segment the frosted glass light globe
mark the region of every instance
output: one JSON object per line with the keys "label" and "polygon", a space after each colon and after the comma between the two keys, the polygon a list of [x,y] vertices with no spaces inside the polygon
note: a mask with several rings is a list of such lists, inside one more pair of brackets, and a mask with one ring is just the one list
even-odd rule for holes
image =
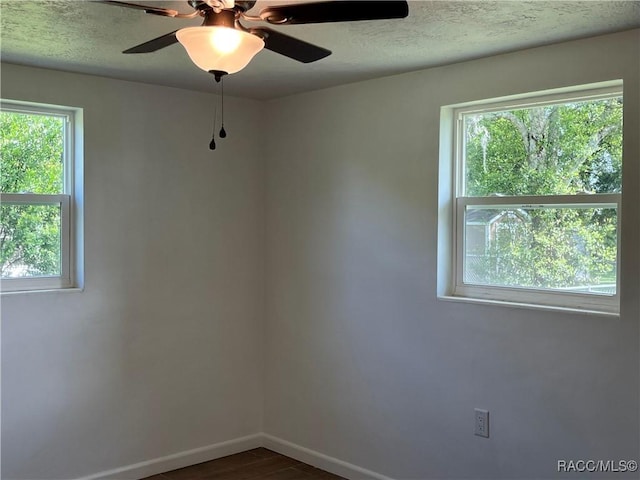
{"label": "frosted glass light globe", "polygon": [[257,36],[244,31],[222,26],[202,26],[185,28],[177,31],[176,36],[178,40],[184,47],[192,61],[200,68],[208,72],[215,71],[224,72],[231,74],[239,71],[245,67],[256,54],[264,48],[264,41]]}

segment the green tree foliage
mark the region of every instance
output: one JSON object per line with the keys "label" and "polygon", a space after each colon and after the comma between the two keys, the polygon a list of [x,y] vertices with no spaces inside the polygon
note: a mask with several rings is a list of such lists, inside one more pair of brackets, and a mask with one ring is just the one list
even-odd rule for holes
{"label": "green tree foliage", "polygon": [[[0,192],[8,193],[58,194],[63,192],[64,118],[59,117],[3,111],[0,115]],[[0,243],[0,270],[2,277],[60,275],[60,210],[58,206],[44,205],[14,205],[4,202],[1,208]]]}
{"label": "green tree foliage", "polygon": [[[547,106],[466,116],[465,122],[466,172],[466,196],[552,195],[614,193],[621,192],[622,144],[622,97],[596,101]],[[615,283],[615,267],[617,251],[616,210],[611,208],[546,208],[496,211],[497,223],[492,225],[484,254],[467,256],[467,279],[477,283],[545,288],[562,288]]]}

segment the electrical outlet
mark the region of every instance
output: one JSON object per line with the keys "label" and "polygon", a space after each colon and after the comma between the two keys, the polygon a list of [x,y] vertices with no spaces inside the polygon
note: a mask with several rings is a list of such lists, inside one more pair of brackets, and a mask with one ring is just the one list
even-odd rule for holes
{"label": "electrical outlet", "polygon": [[489,414],[488,410],[480,409],[476,408],[474,411],[475,415],[475,435],[485,437],[489,437]]}

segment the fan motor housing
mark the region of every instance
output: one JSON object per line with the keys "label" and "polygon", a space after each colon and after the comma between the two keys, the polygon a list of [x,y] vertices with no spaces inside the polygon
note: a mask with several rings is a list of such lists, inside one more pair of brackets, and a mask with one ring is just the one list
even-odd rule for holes
{"label": "fan motor housing", "polygon": [[[200,12],[205,12],[212,9],[212,3],[219,3],[217,2],[208,1],[200,0],[188,0],[189,5],[196,10]],[[245,12],[253,8],[257,0],[235,0],[233,10]],[[224,10],[225,9],[222,4],[219,8]]]}
{"label": "fan motor housing", "polygon": [[233,10],[223,10],[217,13],[213,10],[208,10],[205,14],[203,26],[222,26],[230,28],[235,28],[235,23],[236,15]]}

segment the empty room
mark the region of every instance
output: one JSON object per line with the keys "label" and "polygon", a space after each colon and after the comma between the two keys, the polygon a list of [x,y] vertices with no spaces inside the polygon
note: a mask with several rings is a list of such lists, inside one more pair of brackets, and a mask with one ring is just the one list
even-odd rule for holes
{"label": "empty room", "polygon": [[168,1],[0,0],[0,66],[1,478],[7,480],[238,480],[637,479],[640,443],[640,1],[412,1],[206,0]]}

